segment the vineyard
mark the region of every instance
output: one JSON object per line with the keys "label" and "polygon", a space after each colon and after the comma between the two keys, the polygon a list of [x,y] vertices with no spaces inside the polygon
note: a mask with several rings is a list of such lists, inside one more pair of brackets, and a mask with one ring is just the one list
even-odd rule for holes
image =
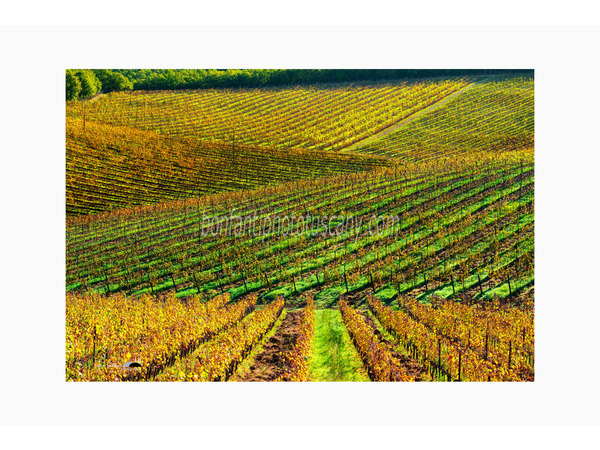
{"label": "vineyard", "polygon": [[92,102],[67,101],[67,215],[85,214],[218,192],[245,189],[297,179],[311,179],[334,173],[363,171],[390,164],[388,158],[352,153],[336,153],[319,151],[343,148],[445,97],[473,81],[467,77],[448,80],[427,80],[408,82],[317,85],[311,87],[157,92],[112,93]]}
{"label": "vineyard", "polygon": [[330,84],[281,88],[148,92],[112,93],[92,103],[67,102],[67,117],[80,118],[100,123],[140,129],[171,137],[191,138],[201,142],[256,146],[271,149],[338,150],[371,135],[426,106],[436,102],[474,80],[469,78],[431,79],[398,82]]}
{"label": "vineyard", "polygon": [[362,149],[364,152],[395,157],[405,160],[415,161],[478,152],[494,152],[533,147],[534,109],[534,83],[532,77],[514,76],[493,76],[478,83],[471,89],[430,114],[421,117],[392,133]]}
{"label": "vineyard", "polygon": [[[534,205],[533,78],[506,75],[496,76],[371,83],[367,82],[280,88],[112,93],[92,102],[67,102],[66,339],[66,380],[75,381],[534,381]],[[358,151],[339,151],[378,132],[467,86],[464,92]]]}
{"label": "vineyard", "polygon": [[148,131],[121,126],[111,126],[86,120],[85,129],[81,118],[67,118],[67,159],[66,163],[67,215],[86,214],[226,191],[246,189],[298,179],[312,179],[334,173],[349,173],[368,170],[390,164],[389,159],[370,155],[333,153],[316,151],[291,151],[283,149],[268,149],[219,143],[200,143],[192,139],[167,137]]}

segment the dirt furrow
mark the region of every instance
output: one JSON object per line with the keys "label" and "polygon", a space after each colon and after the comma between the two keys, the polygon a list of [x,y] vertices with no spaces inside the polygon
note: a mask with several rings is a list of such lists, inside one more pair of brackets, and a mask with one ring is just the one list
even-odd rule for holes
{"label": "dirt furrow", "polygon": [[290,353],[300,333],[300,323],[302,315],[302,310],[288,312],[274,335],[263,345],[263,349],[256,355],[249,369],[243,373],[234,376],[230,381],[274,381],[283,374],[285,367],[284,355]]}

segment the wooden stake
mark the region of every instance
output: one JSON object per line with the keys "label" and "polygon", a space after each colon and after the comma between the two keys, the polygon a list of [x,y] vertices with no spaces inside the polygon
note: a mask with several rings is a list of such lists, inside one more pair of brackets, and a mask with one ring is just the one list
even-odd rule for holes
{"label": "wooden stake", "polygon": [[197,274],[193,273],[193,277],[196,285],[198,295],[200,293],[200,289],[198,281],[196,277],[196,275]]}
{"label": "wooden stake", "polygon": [[347,278],[345,270],[344,272],[344,278],[346,290],[346,293],[349,293]]}
{"label": "wooden stake", "polygon": [[484,359],[487,360],[488,358],[488,347],[489,331],[486,331],[485,344],[485,355]]}
{"label": "wooden stake", "polygon": [[96,325],[94,325],[94,329],[93,346],[93,352],[92,365],[92,369],[95,365],[96,347],[96,336],[97,338],[96,329]]}
{"label": "wooden stake", "polygon": [[242,272],[242,275],[245,288],[245,291],[247,294],[248,290],[246,280],[244,272]]}

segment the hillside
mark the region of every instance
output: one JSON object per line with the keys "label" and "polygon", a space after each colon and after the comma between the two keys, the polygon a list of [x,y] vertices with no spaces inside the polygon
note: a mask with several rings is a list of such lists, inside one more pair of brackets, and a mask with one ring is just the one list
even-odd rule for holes
{"label": "hillside", "polygon": [[497,152],[525,148],[534,148],[534,82],[533,77],[518,75],[496,75],[483,79],[473,87],[438,109],[417,118],[394,132],[364,146],[356,151],[389,156],[406,161],[414,161],[485,152]]}
{"label": "hillside", "polygon": [[[490,73],[459,77],[256,88],[113,92],[90,101],[67,102],[66,338],[66,380],[80,381],[533,381],[535,372],[534,303],[534,196],[533,77],[523,72],[509,74]],[[174,81],[199,73],[170,71],[164,73]],[[235,82],[238,72],[225,74]],[[149,72],[155,81],[164,74]]]}
{"label": "hillside", "polygon": [[[90,102],[67,102],[67,215],[78,215],[239,189],[252,189],[260,186],[339,173],[366,171],[395,164],[399,161],[416,161],[475,152],[501,151],[533,147],[533,79],[520,75],[493,75],[486,77],[414,80],[382,83],[362,82],[275,88],[238,89],[209,89],[192,91],[114,92]],[[374,141],[368,138],[406,118],[407,124]],[[355,151],[325,152],[321,150],[344,149],[359,146]]]}
{"label": "hillside", "polygon": [[277,88],[232,89],[211,89],[182,91],[118,92],[111,93],[92,103],[67,102],[67,117],[84,117],[88,120],[105,124],[133,127],[158,133],[165,136],[190,138],[203,142],[237,145],[251,145],[269,148],[337,150],[343,148],[388,126],[428,105],[432,104],[473,81],[474,77],[448,78],[403,81],[340,83]]}
{"label": "hillside", "polygon": [[[363,297],[369,290],[392,301],[400,293],[426,301],[433,295],[477,300],[529,290],[533,282],[533,153],[513,152],[500,157],[480,157],[453,163],[396,167],[371,173],[344,175],[312,181],[298,181],[252,191],[219,194],[107,214],[69,219],[67,229],[67,290],[139,293],[177,292],[179,296],[201,293],[210,296],[227,291],[235,298],[248,292],[258,292],[260,299],[270,299],[279,293],[292,303],[302,293],[314,294],[316,304],[330,307],[343,295]],[[275,220],[307,218],[307,214],[314,218],[326,213],[332,222],[318,224],[310,233],[293,233],[290,229],[274,227]],[[371,218],[381,216],[394,221],[377,234]],[[216,221],[229,227],[218,231]],[[323,235],[326,226],[333,232]]]}
{"label": "hillside", "polygon": [[312,179],[338,173],[358,172],[392,164],[390,158],[350,153],[346,154],[303,150],[268,149],[219,143],[202,143],[189,138],[173,138],[152,132],[129,127],[108,125],[76,118],[67,118],[66,187],[68,216],[98,212],[226,191],[254,188],[299,179]]}

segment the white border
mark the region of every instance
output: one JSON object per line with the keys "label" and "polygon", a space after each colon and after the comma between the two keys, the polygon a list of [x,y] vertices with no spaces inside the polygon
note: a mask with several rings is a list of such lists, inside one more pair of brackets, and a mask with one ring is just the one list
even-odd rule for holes
{"label": "white border", "polygon": [[41,0],[29,0],[18,2],[4,2],[0,25],[37,26],[53,25],[58,26],[197,26],[242,27],[250,24],[263,27],[275,25],[286,27],[311,26],[349,26],[356,27],[371,26],[375,27],[390,26],[486,26],[589,26],[598,24],[598,16],[590,11],[592,2],[585,0],[570,0],[567,8],[563,3],[547,2],[542,7],[534,0],[505,0],[500,4],[486,4],[478,0],[430,0],[426,2],[395,0],[305,0],[295,3],[284,3],[279,0],[223,0],[218,2],[205,0],[170,0],[168,4],[153,3],[143,0],[104,0],[101,4],[68,0],[49,2]]}
{"label": "white border", "polygon": [[[0,425],[67,425],[142,426],[191,425],[356,426],[360,425],[515,426],[597,425],[597,324],[600,301],[591,281],[597,277],[596,196],[598,93],[596,78],[599,69],[595,43],[600,42],[598,28],[339,28],[5,28],[0,32],[5,54],[0,83],[9,89],[2,98],[4,221],[4,280],[0,318],[2,352]],[[536,79],[536,382],[528,384],[375,384],[92,384],[64,383],[64,69],[68,67],[170,68],[311,68],[535,68]]]}

